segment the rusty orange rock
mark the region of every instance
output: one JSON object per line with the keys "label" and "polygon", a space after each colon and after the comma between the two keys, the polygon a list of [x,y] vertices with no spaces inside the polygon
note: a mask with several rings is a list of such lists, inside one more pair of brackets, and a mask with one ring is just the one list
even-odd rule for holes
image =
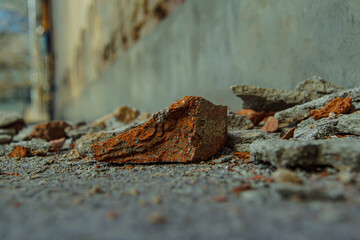
{"label": "rusty orange rock", "polygon": [[351,108],[351,102],[352,98],[350,97],[345,99],[341,97],[340,97],[330,101],[324,108],[311,110],[311,115],[313,119],[318,120],[325,117],[329,117],[329,113],[333,113],[337,115],[340,114],[346,114],[350,112]]}
{"label": "rusty orange rock", "polygon": [[8,157],[18,157],[22,158],[30,155],[29,150],[19,145],[17,146],[16,146],[14,150],[8,154]]}
{"label": "rusty orange rock", "polygon": [[51,146],[49,151],[54,152],[59,152],[63,146],[65,142],[65,137],[62,138],[53,140],[49,141],[49,142]]}
{"label": "rusty orange rock", "polygon": [[203,98],[190,96],[174,102],[168,109],[157,113],[148,121],[115,137],[100,143],[93,144],[91,148],[95,158],[100,162],[123,163],[148,163],[171,162],[194,162],[207,160],[221,149],[226,142],[227,132],[227,106],[215,105]]}
{"label": "rusty orange rock", "polygon": [[241,109],[237,111],[237,113],[238,115],[249,116],[257,112],[251,109]]}
{"label": "rusty orange rock", "polygon": [[262,130],[266,131],[267,132],[272,133],[278,130],[279,126],[279,121],[275,117],[269,116],[271,117],[268,117],[263,127],[262,126]]}
{"label": "rusty orange rock", "polygon": [[35,138],[40,138],[49,141],[66,137],[65,130],[65,128],[70,127],[70,125],[64,121],[56,121],[52,122],[48,122],[43,124],[36,125],[34,128],[34,131],[31,133],[29,137],[30,139]]}

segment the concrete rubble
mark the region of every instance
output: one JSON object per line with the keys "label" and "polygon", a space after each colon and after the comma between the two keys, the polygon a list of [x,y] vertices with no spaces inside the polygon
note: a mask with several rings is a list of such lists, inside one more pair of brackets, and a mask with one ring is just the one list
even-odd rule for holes
{"label": "concrete rubble", "polygon": [[243,107],[247,109],[252,109],[256,111],[278,111],[314,100],[325,95],[337,92],[344,89],[340,87],[332,84],[319,77],[315,76],[298,84],[294,90],[286,90],[270,89],[254,86],[242,85],[232,86],[231,89],[234,94],[239,97],[243,100]]}
{"label": "concrete rubble", "polygon": [[[93,210],[86,213],[94,214],[94,206],[106,206],[106,219],[116,222],[124,215],[131,219],[133,210],[141,207],[138,214],[146,218],[155,207],[166,220],[146,220],[147,224],[173,224],[174,216],[159,211],[175,204],[177,208],[167,211],[179,213],[186,206],[194,212],[200,211],[211,214],[208,205],[223,206],[222,212],[237,212],[231,207],[242,203],[241,212],[261,208],[261,216],[274,207],[276,214],[298,208],[305,220],[310,221],[302,209],[308,204],[337,204],[333,209],[342,209],[334,219],[341,223],[343,208],[360,203],[360,133],[359,88],[345,90],[317,77],[303,82],[292,91],[261,89],[267,95],[255,109],[248,109],[258,103],[246,103],[243,109],[233,112],[225,106],[216,105],[200,97],[185,97],[175,102],[166,109],[153,114],[146,113],[124,106],[93,122],[70,123],[63,121],[56,121],[39,124],[29,124],[22,130],[18,127],[26,125],[19,114],[0,115],[0,178],[14,184],[13,188],[0,188],[0,207],[3,194],[9,203],[16,196],[23,196],[12,192],[23,191],[20,185],[27,190],[39,185],[38,193],[45,191],[46,196],[35,199],[43,206],[51,202],[53,209],[59,209],[59,202],[66,202],[65,206],[72,211],[81,205]],[[108,207],[117,201],[131,210],[131,216],[124,210],[115,211]],[[357,217],[356,211],[348,211],[353,218]],[[48,196],[60,196],[55,200],[49,200]],[[272,105],[281,104],[277,112]],[[66,195],[58,195],[64,187]],[[282,99],[283,103],[278,103],[273,99]],[[298,205],[299,200],[306,205]],[[25,196],[34,196],[26,192]]]}

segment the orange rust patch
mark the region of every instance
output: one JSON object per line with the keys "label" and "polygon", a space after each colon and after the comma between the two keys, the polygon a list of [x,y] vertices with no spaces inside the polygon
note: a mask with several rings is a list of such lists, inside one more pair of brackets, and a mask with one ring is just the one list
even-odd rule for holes
{"label": "orange rust patch", "polygon": [[17,146],[16,146],[14,150],[8,154],[8,157],[18,157],[22,158],[28,156],[30,154],[28,150],[25,148],[19,145]]}
{"label": "orange rust patch", "polygon": [[311,110],[311,115],[313,119],[318,120],[325,117],[329,117],[329,115],[331,112],[337,115],[340,114],[348,114],[351,109],[351,102],[352,98],[350,97],[345,99],[341,97],[340,97],[330,101],[324,108],[320,109],[315,109]]}
{"label": "orange rust patch", "polygon": [[233,155],[234,155],[238,158],[243,159],[250,159],[250,152],[234,152]]}
{"label": "orange rust patch", "polygon": [[242,192],[247,190],[251,190],[252,188],[253,187],[249,184],[244,184],[237,187],[235,187],[232,189],[232,193],[237,194],[241,193]]}
{"label": "orange rust patch", "polygon": [[100,143],[96,143],[91,146],[92,151],[96,159],[100,162],[127,163],[147,163],[170,162],[191,162],[207,160],[221,149],[226,142],[227,132],[227,110],[226,106],[216,105],[200,97],[185,97],[171,105],[168,110],[161,111],[157,113],[147,122],[106,141]]}

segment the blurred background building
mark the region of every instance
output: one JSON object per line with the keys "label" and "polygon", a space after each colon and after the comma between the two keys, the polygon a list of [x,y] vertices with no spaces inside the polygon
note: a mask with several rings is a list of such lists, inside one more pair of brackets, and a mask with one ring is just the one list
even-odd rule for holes
{"label": "blurred background building", "polygon": [[226,104],[235,110],[241,107],[241,102],[230,93],[229,86],[235,84],[248,84],[289,90],[302,80],[317,74],[334,83],[346,87],[360,86],[360,70],[357,65],[360,60],[360,6],[358,0],[331,0],[323,1],[301,0],[223,0],[58,0],[0,0],[0,87],[1,92],[0,109],[11,109],[24,112],[29,120],[38,121],[49,119],[92,120],[109,112],[123,104],[150,112],[162,109],[185,95],[200,95],[219,104]]}

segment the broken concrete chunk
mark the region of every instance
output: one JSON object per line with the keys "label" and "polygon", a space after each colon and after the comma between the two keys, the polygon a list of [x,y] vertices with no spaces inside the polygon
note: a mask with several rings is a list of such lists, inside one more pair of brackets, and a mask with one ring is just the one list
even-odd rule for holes
{"label": "broken concrete chunk", "polygon": [[272,177],[274,178],[275,182],[284,183],[288,183],[292,184],[303,185],[304,184],[304,180],[296,174],[297,173],[288,169],[280,168],[273,173]]}
{"label": "broken concrete chunk", "polygon": [[339,134],[353,134],[359,136],[360,136],[360,114],[357,114],[353,113],[355,114],[344,115],[340,117],[337,125],[337,129]]}
{"label": "broken concrete chunk", "polygon": [[10,146],[11,147],[15,157],[19,157],[19,153],[21,156],[21,152],[26,152],[26,156],[42,156],[47,155],[48,151],[51,146],[48,142],[42,139],[33,139],[30,141],[24,141],[16,143],[11,143]]}
{"label": "broken concrete chunk", "polygon": [[58,139],[63,137],[67,137],[65,132],[65,128],[70,127],[70,125],[64,121],[56,121],[52,122],[48,122],[43,124],[35,125],[34,130],[29,136],[32,140],[32,138],[37,138],[44,139],[48,141]]}
{"label": "broken concrete chunk", "polygon": [[324,80],[319,77],[314,77],[300,83],[296,86],[295,90],[283,90],[262,88],[257,86],[239,85],[231,87],[232,92],[237,96],[241,98],[244,102],[242,107],[252,109],[256,111],[279,111],[322,97],[325,95],[337,92],[344,89]]}
{"label": "broken concrete chunk", "polygon": [[92,145],[91,148],[96,159],[100,162],[125,163],[147,163],[170,162],[191,162],[207,160],[221,149],[226,142],[227,132],[227,110],[226,106],[216,105],[200,97],[186,97],[175,102],[167,109],[154,114],[153,118],[146,122],[134,128],[106,141]]}
{"label": "broken concrete chunk", "polygon": [[339,97],[346,98],[351,97],[352,101],[351,102],[353,110],[360,110],[360,104],[358,104],[360,101],[360,88],[353,88],[325,96],[315,100],[299,105],[293,107],[282,111],[277,112],[274,117],[276,117],[281,123],[285,122],[290,123],[296,122],[308,118],[311,114],[311,110],[319,108],[322,108],[332,100]]}
{"label": "broken concrete chunk", "polygon": [[0,111],[0,128],[7,129],[15,129],[16,132],[19,132],[25,125],[25,123],[22,115],[16,112],[6,111]]}
{"label": "broken concrete chunk", "polygon": [[342,138],[338,139],[306,140],[308,141],[291,139],[289,140],[259,140],[252,143],[250,147],[251,157],[252,161],[261,161],[268,162],[277,167],[285,167],[289,168],[302,167],[312,167],[321,165],[326,166],[330,165],[336,167],[347,166],[356,169],[360,169],[360,139],[352,138]]}
{"label": "broken concrete chunk", "polygon": [[226,145],[227,146],[233,149],[234,151],[239,152],[248,152],[250,149],[250,144],[256,140],[261,139],[267,139],[276,138],[279,136],[272,134],[270,134],[263,130],[260,130],[254,129],[252,130],[248,130],[230,131],[228,132],[228,136],[227,140]]}
{"label": "broken concrete chunk", "polygon": [[320,109],[315,109],[311,110],[311,115],[313,119],[318,120],[325,117],[329,117],[331,114],[337,116],[335,115],[342,114],[347,114],[351,109],[351,97],[346,98],[338,97],[338,98],[331,100],[324,108]]}
{"label": "broken concrete chunk", "polygon": [[256,86],[240,85],[230,87],[232,92],[243,100],[243,107],[246,108],[252,109],[256,111],[279,111],[300,104],[310,101],[316,98],[316,94],[309,94],[306,92],[286,90],[271,89],[263,88]]}
{"label": "broken concrete chunk", "polygon": [[12,141],[13,137],[16,133],[16,130],[14,129],[1,129],[0,127],[0,144],[4,144],[9,143]]}
{"label": "broken concrete chunk", "polygon": [[249,129],[253,127],[254,126],[253,124],[246,116],[240,115],[234,114],[236,113],[229,112],[227,116],[228,120],[228,126],[229,130],[238,130]]}
{"label": "broken concrete chunk", "polygon": [[330,136],[338,134],[337,126],[338,122],[338,119],[337,119],[324,118],[317,121],[306,121],[307,125],[303,124],[305,126],[300,126],[295,130],[294,134],[294,138],[297,139],[309,140],[312,139],[325,139],[329,137]]}
{"label": "broken concrete chunk", "polygon": [[314,76],[309,79],[305,80],[301,82],[295,87],[294,91],[299,91],[314,92],[320,96],[322,95],[326,95],[330,94],[344,90],[344,88],[330,83],[318,76]]}

